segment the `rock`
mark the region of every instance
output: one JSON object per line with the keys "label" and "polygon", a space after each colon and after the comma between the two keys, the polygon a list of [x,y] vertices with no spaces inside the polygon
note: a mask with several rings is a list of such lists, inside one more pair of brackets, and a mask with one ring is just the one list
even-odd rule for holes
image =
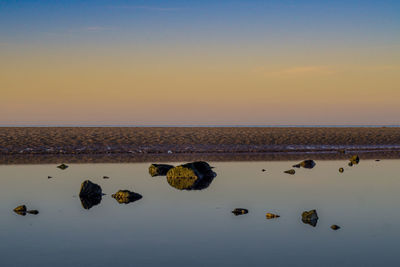
{"label": "rock", "polygon": [[298,164],[291,166],[297,168],[303,167],[304,168],[311,169],[315,167],[316,163],[312,160],[308,159],[310,160],[305,160],[301,162]]}
{"label": "rock", "polygon": [[294,175],[295,174],[295,170],[293,169],[289,169],[291,170],[289,170],[283,172],[291,175]]}
{"label": "rock", "polygon": [[86,180],[81,184],[81,188],[79,194],[79,195],[81,202],[83,208],[88,209],[100,203],[102,198],[102,190],[100,186],[88,180]]}
{"label": "rock", "polygon": [[121,205],[122,203],[127,204],[136,201],[142,198],[142,195],[138,194],[139,193],[132,192],[128,190],[120,190],[114,194],[112,194],[113,199],[114,197]]}
{"label": "rock", "polygon": [[314,227],[317,225],[318,217],[316,210],[314,209],[315,210],[305,211],[302,214],[302,222],[306,224],[308,224]]}
{"label": "rock", "polygon": [[262,172],[265,172],[267,170],[263,169],[262,168]]}
{"label": "rock", "polygon": [[337,230],[341,228],[340,226],[336,225],[332,225],[330,228],[334,230]]}
{"label": "rock", "polygon": [[339,168],[339,172],[342,173],[344,172],[344,168]]}
{"label": "rock", "polygon": [[353,156],[349,159],[352,164],[355,165],[359,163],[359,159],[360,160],[358,155],[355,155]]}
{"label": "rock", "polygon": [[149,168],[149,173],[152,177],[157,176],[165,176],[170,169],[174,168],[174,166],[165,164],[151,164]]}
{"label": "rock", "polygon": [[349,161],[348,166],[352,167],[354,165],[352,164],[354,163],[350,162]]}
{"label": "rock", "polygon": [[378,162],[381,160],[379,159],[374,160],[377,162]]}
{"label": "rock", "polygon": [[216,173],[212,171],[212,167],[208,163],[201,161],[180,165],[170,169],[167,173],[167,181],[171,186],[180,190],[201,190],[207,188],[211,183],[215,177]]}
{"label": "rock", "polygon": [[248,210],[246,209],[240,208],[236,208],[231,212],[236,216],[246,214],[248,213]]}
{"label": "rock", "polygon": [[28,211],[27,212],[27,213],[35,215],[36,215],[40,212],[37,210],[30,210]]}
{"label": "rock", "polygon": [[62,164],[56,167],[62,170],[64,170],[70,166],[67,166],[67,165],[63,163],[64,164]]}
{"label": "rock", "polygon": [[109,177],[107,176],[103,176],[103,179],[109,179]]}
{"label": "rock", "polygon": [[51,176],[46,177],[49,179],[50,179],[53,177]]}
{"label": "rock", "polygon": [[276,214],[270,213],[266,213],[266,218],[269,219],[278,218],[281,216]]}
{"label": "rock", "polygon": [[12,210],[16,213],[22,216],[25,216],[26,214],[27,209],[25,205],[21,205]]}

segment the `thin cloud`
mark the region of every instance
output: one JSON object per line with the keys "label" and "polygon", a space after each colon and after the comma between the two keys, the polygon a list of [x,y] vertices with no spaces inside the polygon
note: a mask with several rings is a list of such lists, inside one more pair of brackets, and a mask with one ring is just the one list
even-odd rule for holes
{"label": "thin cloud", "polygon": [[255,72],[260,72],[264,74],[264,75],[273,76],[280,76],[301,75],[325,75],[334,74],[335,72],[333,69],[325,66],[300,66],[296,67],[284,68],[277,70],[272,70],[270,69],[268,70],[264,68],[258,68]]}
{"label": "thin cloud", "polygon": [[163,7],[145,6],[132,6],[127,5],[123,6],[110,6],[110,8],[117,9],[126,9],[137,10],[142,9],[140,10],[157,11],[177,11],[182,10],[185,8],[171,7]]}

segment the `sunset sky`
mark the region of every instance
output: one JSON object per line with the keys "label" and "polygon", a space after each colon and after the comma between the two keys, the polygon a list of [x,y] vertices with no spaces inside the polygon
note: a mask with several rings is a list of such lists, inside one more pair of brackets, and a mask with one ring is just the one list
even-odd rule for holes
{"label": "sunset sky", "polygon": [[214,1],[70,1],[0,1],[0,125],[290,125],[400,124],[400,1]]}

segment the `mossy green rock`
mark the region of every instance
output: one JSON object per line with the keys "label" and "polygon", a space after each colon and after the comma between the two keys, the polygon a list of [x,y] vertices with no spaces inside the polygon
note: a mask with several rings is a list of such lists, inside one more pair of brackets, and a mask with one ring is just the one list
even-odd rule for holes
{"label": "mossy green rock", "polygon": [[209,186],[216,174],[212,171],[212,167],[208,163],[201,161],[180,165],[170,169],[167,173],[167,181],[171,186],[180,190],[200,190],[205,188]]}
{"label": "mossy green rock", "polygon": [[291,170],[289,170],[283,172],[291,175],[294,175],[295,174],[295,170],[293,169],[289,169]]}
{"label": "mossy green rock", "polygon": [[315,210],[305,211],[302,214],[302,222],[306,224],[308,224],[314,227],[317,225],[318,217],[316,210],[314,209]]}
{"label": "mossy green rock", "polygon": [[142,198],[142,195],[138,194],[139,193],[132,192],[128,190],[120,190],[114,194],[112,194],[112,197],[117,200],[118,203],[123,204],[127,204],[138,200]]}
{"label": "mossy green rock", "polygon": [[165,176],[170,169],[174,168],[174,166],[166,164],[151,164],[149,168],[149,173],[152,177],[157,176]]}

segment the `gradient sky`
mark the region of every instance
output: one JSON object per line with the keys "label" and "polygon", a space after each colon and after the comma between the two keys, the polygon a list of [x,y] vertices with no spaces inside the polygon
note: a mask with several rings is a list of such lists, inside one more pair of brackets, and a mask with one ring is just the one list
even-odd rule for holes
{"label": "gradient sky", "polygon": [[103,1],[8,1],[0,0],[0,125],[96,125],[100,124],[151,125],[207,125],[354,124],[400,124],[400,1],[214,1]]}

